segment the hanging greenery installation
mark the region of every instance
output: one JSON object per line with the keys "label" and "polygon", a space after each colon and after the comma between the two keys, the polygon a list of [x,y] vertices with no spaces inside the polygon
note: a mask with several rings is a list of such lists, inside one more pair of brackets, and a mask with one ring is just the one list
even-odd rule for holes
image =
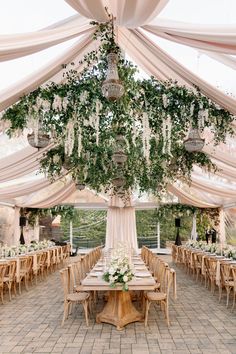
{"label": "hanging greenery installation", "polygon": [[[214,170],[215,166],[204,152],[193,150],[194,152],[187,151],[185,143],[189,130],[196,129],[202,134],[206,129],[211,133],[215,144],[223,142],[228,134],[232,133],[231,124],[234,118],[229,112],[215,104],[197,89],[191,90],[172,81],[162,82],[153,77],[146,79],[140,79],[135,65],[124,58],[120,49],[116,44],[113,29],[113,21],[100,24],[94,22],[95,29],[94,40],[100,39],[101,44],[97,51],[93,51],[85,56],[79,67],[83,68],[80,72],[76,68],[65,71],[64,80],[60,83],[51,82],[47,86],[43,86],[25,96],[18,102],[6,110],[2,119],[10,121],[11,125],[7,132],[12,136],[18,130],[29,129],[31,142],[37,147],[45,147],[52,142],[41,160],[41,169],[52,181],[64,173],[70,173],[81,190],[86,186],[99,192],[111,190],[116,193],[137,189],[158,195],[166,190],[168,184],[179,180],[190,182],[191,172],[195,164],[208,170]],[[112,87],[108,77],[108,71],[114,71],[117,66],[116,81]],[[112,89],[118,97],[108,96],[107,87]],[[204,140],[200,138],[200,145],[204,145]]]}

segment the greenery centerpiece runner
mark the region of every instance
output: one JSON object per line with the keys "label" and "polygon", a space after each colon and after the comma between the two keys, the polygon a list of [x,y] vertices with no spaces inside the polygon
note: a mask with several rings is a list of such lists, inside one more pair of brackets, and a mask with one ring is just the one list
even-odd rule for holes
{"label": "greenery centerpiece runner", "polygon": [[[32,145],[40,148],[52,142],[41,160],[41,169],[52,181],[65,174],[71,174],[79,189],[83,189],[85,185],[97,191],[112,190],[116,193],[138,189],[142,192],[151,192],[158,196],[166,190],[168,184],[179,180],[189,182],[194,164],[209,170],[215,170],[215,166],[204,152],[200,151],[205,143],[200,134],[207,132],[216,145],[225,141],[226,135],[232,132],[231,124],[234,118],[230,113],[200,93],[197,87],[192,90],[173,81],[160,81],[153,77],[141,80],[136,66],[125,58],[115,42],[112,20],[105,23],[93,23],[95,27],[94,39],[99,39],[101,44],[97,51],[93,51],[85,56],[79,67],[79,72],[72,62],[71,69],[65,68],[64,80],[60,83],[52,82],[35,90],[6,110],[2,118],[11,122],[7,133],[11,136],[27,128],[30,132],[27,138]],[[113,72],[117,76],[114,85],[108,77]],[[113,91],[108,94],[109,87]]]}

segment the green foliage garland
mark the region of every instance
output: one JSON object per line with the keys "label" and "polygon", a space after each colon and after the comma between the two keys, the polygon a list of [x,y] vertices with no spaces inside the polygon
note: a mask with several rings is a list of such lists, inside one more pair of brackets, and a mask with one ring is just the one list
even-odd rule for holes
{"label": "green foliage garland", "polygon": [[59,215],[64,219],[68,220],[72,220],[74,216],[75,210],[73,206],[61,205],[50,208],[46,208],[42,209],[38,208],[25,208],[23,212],[25,213],[23,214],[27,217],[29,225],[33,226],[35,225],[37,217],[42,218],[48,216],[55,217]]}

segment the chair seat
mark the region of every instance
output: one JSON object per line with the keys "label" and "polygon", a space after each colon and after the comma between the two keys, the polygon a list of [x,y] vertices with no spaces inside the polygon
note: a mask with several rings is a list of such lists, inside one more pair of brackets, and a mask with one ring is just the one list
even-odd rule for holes
{"label": "chair seat", "polygon": [[84,301],[88,299],[90,295],[88,293],[84,292],[79,292],[81,293],[76,293],[68,294],[66,300],[67,298],[67,301],[77,302],[76,301],[80,302]]}
{"label": "chair seat", "polygon": [[150,301],[158,301],[165,300],[167,298],[167,294],[166,293],[156,292],[147,292],[146,294],[146,298]]}

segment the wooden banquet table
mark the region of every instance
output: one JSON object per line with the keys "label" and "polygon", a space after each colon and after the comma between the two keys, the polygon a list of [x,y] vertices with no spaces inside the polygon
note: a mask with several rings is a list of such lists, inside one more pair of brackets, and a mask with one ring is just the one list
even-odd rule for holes
{"label": "wooden banquet table", "polygon": [[155,289],[156,282],[142,260],[140,256],[131,258],[135,271],[135,275],[132,280],[128,282],[129,291],[122,291],[122,285],[117,284],[115,288],[111,288],[107,282],[102,279],[102,276],[104,272],[104,260],[100,259],[92,270],[82,282],[84,292],[85,291],[109,291],[108,300],[103,309],[96,317],[97,324],[103,322],[115,325],[118,330],[122,330],[124,326],[130,323],[144,320],[144,315],[136,309],[132,303],[131,295],[131,291],[138,291],[142,290],[151,291]]}

